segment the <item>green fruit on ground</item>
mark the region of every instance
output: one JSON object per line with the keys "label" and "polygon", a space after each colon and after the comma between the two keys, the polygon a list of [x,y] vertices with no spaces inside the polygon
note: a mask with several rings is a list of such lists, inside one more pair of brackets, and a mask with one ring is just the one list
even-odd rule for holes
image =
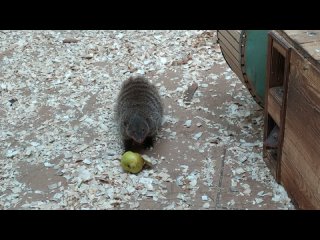
{"label": "green fruit on ground", "polygon": [[121,165],[123,169],[131,173],[137,173],[141,171],[145,163],[144,160],[139,153],[135,153],[131,151],[128,151],[124,153],[121,158]]}

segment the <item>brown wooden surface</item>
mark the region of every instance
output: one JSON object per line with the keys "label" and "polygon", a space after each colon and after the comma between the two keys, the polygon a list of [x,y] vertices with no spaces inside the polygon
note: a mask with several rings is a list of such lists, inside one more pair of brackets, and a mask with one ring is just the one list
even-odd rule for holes
{"label": "brown wooden surface", "polygon": [[[313,193],[310,191],[310,187],[306,184],[303,177],[296,168],[294,164],[293,164],[289,161],[283,161],[281,167],[282,167],[281,172],[281,183],[285,188],[291,198],[298,209],[320,209],[316,207],[317,202],[314,202],[315,198]],[[287,156],[285,152],[284,152],[282,156],[287,159],[291,156]]]}
{"label": "brown wooden surface", "polygon": [[285,132],[282,152],[283,152],[281,168],[283,184],[296,200],[299,206],[306,208],[315,208],[320,209],[320,80],[320,72],[311,64],[300,55],[293,51],[291,55],[290,66],[290,71],[287,95],[287,106],[285,122]]}
{"label": "brown wooden surface", "polygon": [[282,104],[283,99],[284,95],[284,90],[283,86],[278,86],[280,87],[274,87],[269,89],[269,93],[274,97],[276,102],[281,106]]}
{"label": "brown wooden surface", "polygon": [[[273,128],[275,127],[274,124],[269,116],[269,114],[267,110],[268,108],[268,91],[270,83],[271,74],[272,58],[272,51],[273,39],[269,33],[268,37],[268,41],[267,62],[267,73],[266,84],[265,103],[264,110],[265,108],[264,115],[264,135],[263,139],[264,141],[263,148],[263,152],[264,160],[271,173],[276,180],[279,181],[279,179],[277,179],[277,159],[276,159],[270,154],[270,150],[267,150],[267,144],[265,144],[266,141]],[[273,126],[270,125],[273,124]]]}
{"label": "brown wooden surface", "polygon": [[222,53],[223,51],[224,57],[225,59],[230,66],[230,67],[236,74],[242,81],[243,79],[243,75],[240,67],[240,63],[239,58],[238,60],[234,54],[226,47],[224,43],[219,41],[219,42],[221,49]]}
{"label": "brown wooden surface", "polygon": [[[285,50],[281,47],[281,54],[278,50],[278,48],[272,48],[271,65],[269,86],[267,87],[271,88],[281,86],[283,86],[284,78],[285,63],[285,59],[286,53],[285,55]],[[273,46],[280,46],[276,41],[273,41]],[[283,55],[282,53],[283,51],[284,53]]]}
{"label": "brown wooden surface", "polygon": [[240,79],[242,82],[243,80],[243,76],[241,71],[239,67],[239,63],[235,61],[233,56],[231,55],[230,57],[230,54],[228,50],[222,45],[224,44],[220,44],[221,49],[224,53],[224,57],[229,66]]}
{"label": "brown wooden surface", "polygon": [[279,181],[281,180],[281,176],[282,152],[284,136],[285,127],[285,123],[287,104],[287,97],[286,99],[288,88],[288,84],[290,69],[291,48],[291,45],[290,45],[285,42],[281,42],[282,45],[286,50],[284,57],[284,66],[283,79],[283,83],[281,87],[283,88],[283,95],[281,109],[280,118],[279,145],[278,159],[277,164],[278,162],[277,169],[277,180]]}
{"label": "brown wooden surface", "polygon": [[227,30],[229,34],[233,36],[235,40],[236,39],[240,39],[240,37],[242,30]]}
{"label": "brown wooden surface", "polygon": [[243,74],[241,70],[241,66],[240,37],[240,30],[219,30],[218,33],[218,37],[221,50],[225,59],[230,67],[240,79],[241,81],[245,80],[243,78]]}
{"label": "brown wooden surface", "polygon": [[280,44],[278,43],[280,42],[274,41],[273,46],[282,56],[285,56],[286,52],[285,48]]}
{"label": "brown wooden surface", "polygon": [[275,88],[271,88],[268,93],[268,108],[267,108],[269,113],[278,126],[280,126],[281,102],[279,102],[279,99],[275,96],[275,92],[270,90],[272,90]]}
{"label": "brown wooden surface", "polygon": [[268,36],[267,73],[266,89],[265,108],[266,109],[265,116],[264,143],[264,155],[268,154],[267,145],[267,139],[269,139],[275,124],[279,127],[278,140],[277,156],[275,160],[269,159],[268,165],[271,166],[271,172],[275,172],[275,179],[280,183],[281,175],[281,161],[284,131],[286,108],[286,98],[287,84],[289,69],[291,46],[286,43],[282,37],[275,32],[270,32]]}
{"label": "brown wooden surface", "polygon": [[320,50],[320,30],[277,30],[276,32],[280,35],[290,44],[303,56],[307,58],[311,62],[318,68],[320,68],[320,55],[318,54]]}
{"label": "brown wooden surface", "polygon": [[229,33],[231,32],[226,30],[222,30],[218,32],[220,33],[219,38],[223,38],[228,40],[227,41],[232,45],[232,47],[240,53],[240,34],[238,38],[234,38],[234,36]]}
{"label": "brown wooden surface", "polygon": [[225,49],[226,48],[228,51],[230,56],[231,54],[234,58],[234,62],[235,62],[239,63],[239,67],[240,67],[241,57],[240,52],[240,48],[236,48],[231,44],[230,43],[227,38],[226,38],[222,35],[220,35],[219,38],[219,44],[223,45]]}
{"label": "brown wooden surface", "polygon": [[318,30],[284,30],[284,33],[288,36],[295,42],[299,44],[301,44],[313,42],[320,42],[320,31]]}
{"label": "brown wooden surface", "polygon": [[301,45],[311,56],[313,58],[318,61],[320,60],[320,42],[311,42],[302,44]]}
{"label": "brown wooden surface", "polygon": [[252,86],[252,82],[248,78],[246,74],[245,59],[245,49],[244,45],[246,45],[243,35],[245,34],[245,30],[218,30],[218,38],[221,50],[224,57],[229,66],[233,71],[246,86],[252,96],[260,106],[264,107],[262,104],[262,100],[256,93],[256,89]]}

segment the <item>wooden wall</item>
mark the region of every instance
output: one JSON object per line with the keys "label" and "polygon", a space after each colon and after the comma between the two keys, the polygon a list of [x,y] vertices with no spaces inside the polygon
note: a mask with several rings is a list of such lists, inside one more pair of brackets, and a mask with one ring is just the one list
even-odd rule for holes
{"label": "wooden wall", "polygon": [[287,104],[284,135],[281,164],[281,181],[288,192],[294,199],[299,208],[306,209],[320,209],[320,72],[311,64],[295,51],[292,51],[290,61],[290,71],[288,83],[287,98]]}

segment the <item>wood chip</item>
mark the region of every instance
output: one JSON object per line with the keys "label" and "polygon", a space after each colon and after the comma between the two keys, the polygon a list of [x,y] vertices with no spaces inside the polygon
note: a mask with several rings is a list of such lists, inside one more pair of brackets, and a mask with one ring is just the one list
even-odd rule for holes
{"label": "wood chip", "polygon": [[76,43],[80,40],[78,40],[74,38],[67,38],[63,40],[63,43]]}
{"label": "wood chip", "polygon": [[195,81],[191,86],[190,85],[186,91],[185,90],[184,96],[184,100],[185,104],[190,104],[194,95],[195,91],[198,89],[198,85]]}
{"label": "wood chip", "polygon": [[89,147],[89,145],[85,145],[87,144],[83,145],[75,150],[76,153],[79,153],[83,151]]}

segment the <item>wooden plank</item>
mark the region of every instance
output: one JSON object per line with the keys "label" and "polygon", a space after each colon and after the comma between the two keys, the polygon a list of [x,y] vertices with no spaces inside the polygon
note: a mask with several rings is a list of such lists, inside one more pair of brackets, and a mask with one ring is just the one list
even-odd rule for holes
{"label": "wooden plank", "polygon": [[303,161],[310,166],[316,175],[320,176],[320,110],[320,81],[318,81],[318,88],[311,87],[308,83],[310,81],[304,77],[296,68],[296,66],[291,66],[290,81],[288,86],[287,107],[286,124],[288,128],[292,128],[292,132],[294,133],[294,137],[298,142],[300,151],[302,151],[301,156],[301,161]]}
{"label": "wooden plank", "polygon": [[231,34],[230,35],[228,31],[224,30],[220,31],[220,33],[219,38],[223,39],[225,42],[225,40],[229,42],[235,50],[239,52],[239,56],[241,54],[240,51],[240,39],[235,39]]}
{"label": "wooden plank", "polygon": [[220,43],[220,47],[223,54],[225,58],[227,58],[231,60],[232,60],[232,61],[236,67],[237,68],[240,70],[241,70],[240,67],[240,63],[230,51],[224,44],[225,43]]}
{"label": "wooden plank", "polygon": [[[310,204],[314,207],[320,209],[320,131],[320,88],[319,73],[312,64],[306,65],[305,59],[294,51],[291,55],[291,62],[289,79],[287,97],[287,106],[285,124],[285,130],[282,154],[282,162],[281,166],[282,178],[288,188],[295,197],[299,205],[310,207]],[[304,199],[307,198],[310,203]],[[289,169],[285,170],[286,166]]]}
{"label": "wooden plank", "polygon": [[298,80],[292,83],[296,84],[300,84],[298,85],[301,86],[302,93],[305,99],[314,109],[318,113],[320,112],[320,108],[319,104],[320,98],[320,80],[319,82],[320,74],[320,69],[316,69],[316,67],[301,56],[297,54],[293,54],[295,55],[291,58],[291,64],[296,72],[295,71],[296,76],[293,76]]}
{"label": "wooden plank", "polygon": [[[267,110],[268,108],[268,100],[267,93],[266,91],[265,103],[264,109],[265,107],[264,116],[264,134],[263,138],[264,142],[266,141],[271,131],[271,127],[270,125],[271,123],[269,115]],[[270,77],[271,63],[271,52],[273,41],[273,39],[269,33],[268,36],[268,42],[267,61],[267,69],[266,88],[267,92],[269,88]],[[264,143],[263,148],[263,152],[264,160],[267,166],[270,170],[272,175],[276,178],[276,167],[277,165],[273,163],[272,159],[269,153],[270,153],[267,149],[266,145]]]}
{"label": "wooden plank", "polygon": [[279,43],[279,42],[274,41],[273,46],[282,56],[286,56],[286,49],[280,44]]}
{"label": "wooden plank", "polygon": [[239,69],[239,65],[233,62],[233,59],[229,57],[229,56],[225,51],[224,57],[225,55],[225,59],[230,67],[233,71],[243,83],[244,79],[243,81],[243,75],[241,70]]}
{"label": "wooden plank", "polygon": [[[272,54],[271,55],[272,50],[273,38],[271,37],[271,33],[269,33],[268,36],[267,57],[267,61],[266,74],[266,87],[265,91],[268,91],[270,83],[271,76]],[[267,94],[265,94],[265,104],[264,108],[267,109],[268,102]],[[267,112],[266,110],[265,113],[265,121],[266,123]],[[265,125],[265,129],[266,131],[266,127]]]}
{"label": "wooden plank", "polygon": [[[286,33],[289,31],[278,30],[276,31],[272,31],[273,34],[281,38],[285,41],[286,41],[288,45],[290,45],[297,50],[300,54],[306,58],[318,68],[320,69],[320,61],[316,59],[312,56],[314,54],[313,50],[312,52],[308,52],[310,51],[309,49],[305,49],[301,44],[294,40],[291,36]],[[318,32],[320,30],[313,30],[311,31],[316,31]],[[290,32],[289,33],[290,35]]]}
{"label": "wooden plank", "polygon": [[284,31],[292,40],[298,44],[302,44],[306,43],[317,42],[319,43],[320,39],[320,31],[318,30],[284,30]]}
{"label": "wooden plank", "polygon": [[278,86],[280,87],[273,87],[269,89],[269,92],[275,99],[280,106],[282,105],[282,103],[284,95],[284,90],[283,86]]}
{"label": "wooden plank", "polygon": [[240,64],[234,56],[229,50],[229,49],[225,47],[223,43],[220,43],[221,51],[223,52],[225,59],[230,66],[231,68],[242,81],[243,79],[243,77],[242,72],[240,68]]}
{"label": "wooden plank", "polygon": [[[285,68],[285,56],[287,55],[280,54],[280,52],[273,47],[272,47],[271,65],[270,73],[269,86],[270,88],[274,87],[283,86],[284,80],[285,74],[284,76]],[[280,45],[274,41],[273,42],[273,46],[278,45]]]}
{"label": "wooden plank", "polygon": [[320,194],[319,189],[320,179],[319,170],[314,168],[315,164],[310,164],[310,156],[308,153],[309,150],[305,143],[304,145],[305,140],[303,137],[302,132],[297,133],[293,126],[290,122],[286,122],[285,131],[285,137],[284,137],[282,153],[288,157],[281,159],[282,163],[290,161],[296,168],[298,172],[302,175],[305,182],[307,184],[310,186],[310,191],[315,193],[320,202]]}
{"label": "wooden plank", "polygon": [[240,64],[241,60],[241,55],[239,47],[238,49],[236,49],[234,48],[223,35],[220,35],[219,44],[224,46],[225,48],[229,50],[229,55],[230,55],[234,56],[235,60],[235,62],[239,62]]}
{"label": "wooden plank", "polygon": [[285,96],[282,100],[281,112],[280,119],[280,123],[279,144],[279,159],[277,169],[278,170],[277,175],[277,179],[279,183],[281,179],[281,164],[283,144],[285,128],[286,111],[287,107],[287,100],[288,82],[290,70],[290,66],[291,50],[290,46],[286,43],[283,44],[286,50],[286,53],[284,61],[284,75],[283,84],[282,86],[284,90],[284,94]]}
{"label": "wooden plank", "polygon": [[268,108],[267,108],[270,115],[276,123],[279,127],[280,126],[281,110],[281,106],[277,100],[271,92],[269,90],[268,95]]}
{"label": "wooden plank", "polygon": [[313,58],[317,61],[320,61],[320,41],[316,42],[313,42],[301,44],[301,46],[304,50],[310,54],[312,58]]}
{"label": "wooden plank", "polygon": [[283,30],[283,32],[285,32],[288,36],[297,35],[297,34],[301,33],[302,30]]}
{"label": "wooden plank", "polygon": [[276,148],[272,148],[268,147],[267,141],[271,133],[272,135],[275,128],[279,128],[275,125],[275,123],[269,115],[267,110],[266,112],[265,110],[265,127],[264,142],[263,146],[264,160],[265,161],[267,166],[278,183],[280,181],[279,176],[279,151],[279,145],[280,139],[278,139],[278,147]]}
{"label": "wooden plank", "polygon": [[[286,109],[286,97],[282,97],[278,92],[279,89],[283,89],[283,95],[286,96],[287,88],[287,81],[289,72],[290,54],[291,52],[286,43],[280,42],[282,41],[281,37],[277,36],[273,31],[268,34],[268,43],[267,66],[266,92],[265,105],[265,109],[268,109],[265,112],[264,143],[264,154],[267,150],[267,141],[276,125],[279,127],[279,131],[277,132],[278,138],[278,145],[277,158],[274,165],[275,171],[275,177],[277,182],[280,182],[281,176],[281,161],[283,141]],[[280,46],[285,50],[284,55],[282,55],[274,48],[274,44],[278,44]],[[269,89],[271,91],[269,94]],[[273,120],[271,114],[274,119]]]}
{"label": "wooden plank", "polygon": [[233,38],[237,40],[238,39],[240,39],[240,37],[242,30],[227,30],[228,33],[233,36]]}
{"label": "wooden plank", "polygon": [[[310,187],[306,184],[303,177],[296,168],[291,162],[286,160],[281,165],[281,183],[285,188],[289,195],[292,199],[296,207],[302,209],[320,209],[320,202],[314,195],[312,191],[310,191]],[[288,157],[284,151],[283,156],[284,159],[288,159]]]}
{"label": "wooden plank", "polygon": [[[314,170],[305,160],[304,155],[306,152],[306,148],[303,146],[301,146],[301,141],[299,141],[299,137],[296,136],[292,129],[288,130],[286,128],[285,132],[286,136],[283,142],[282,157],[281,162],[281,168],[283,164],[292,165],[297,172],[302,176],[304,184],[308,185],[308,191],[312,192],[315,199],[315,201],[319,202],[319,208],[320,206],[320,191],[319,193],[320,176],[316,174]],[[283,168],[280,173],[283,173]],[[299,188],[299,186],[296,187]]]}

